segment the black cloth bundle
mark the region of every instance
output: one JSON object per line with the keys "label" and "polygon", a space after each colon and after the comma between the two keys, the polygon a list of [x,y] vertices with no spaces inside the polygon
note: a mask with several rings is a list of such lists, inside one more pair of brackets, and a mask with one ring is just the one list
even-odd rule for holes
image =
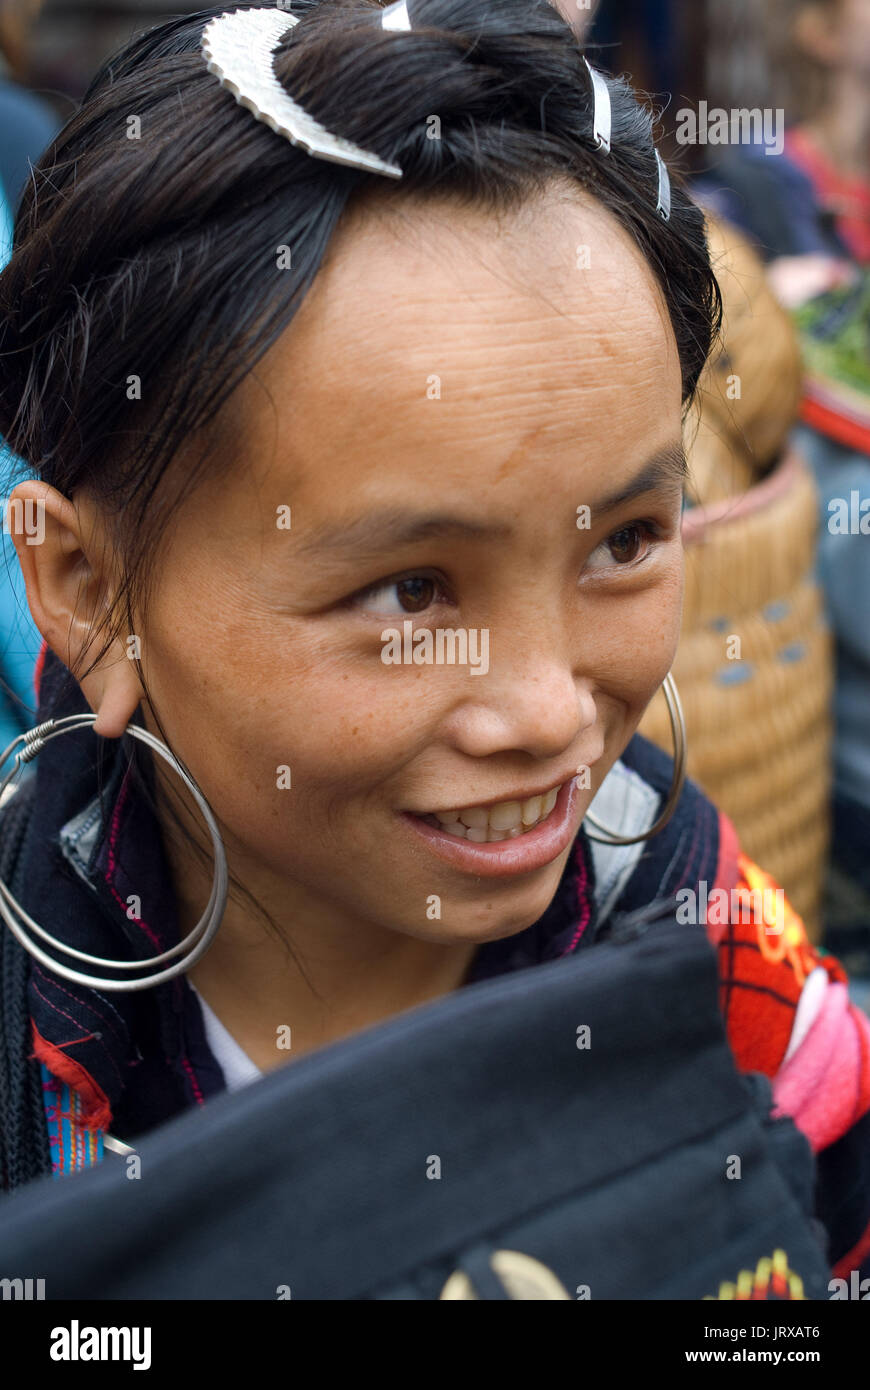
{"label": "black cloth bundle", "polygon": [[814,1165],[808,1143],[788,1118],[773,1120],[767,1078],[738,1073],[718,1012],[716,959],[702,928],[679,925],[670,917],[603,942],[593,951],[472,985],[307,1056],[149,1132],[136,1146],[141,1166],[111,1155],[96,1169],[60,1179],[42,1178],[0,1199],[0,1267],[46,1280],[46,1298],[325,1300],[479,1298],[702,1299],[776,1261],[780,1272],[766,1296],[827,1299],[830,1272],[811,1213]]}

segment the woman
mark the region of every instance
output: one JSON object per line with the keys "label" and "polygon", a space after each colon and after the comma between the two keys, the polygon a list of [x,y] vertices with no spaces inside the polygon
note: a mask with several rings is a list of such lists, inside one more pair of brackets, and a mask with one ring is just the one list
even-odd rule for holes
{"label": "woman", "polygon": [[[665,759],[631,735],[674,659],[681,607],[682,423],[717,327],[718,298],[698,209],[670,179],[652,144],[650,120],[624,83],[591,71],[567,26],[547,3],[426,0],[390,6],[308,3],[274,59],[282,90],[268,129],[269,71],[234,77],[234,41],[202,26],[220,11],[182,18],[139,38],[101,72],[52,151],[52,173],[21,209],[14,260],[1,279],[4,365],[0,425],[41,476],[13,494],[44,513],[44,543],[17,542],[31,610],[48,646],[39,681],[39,720],[93,710],[96,723],[46,743],[31,782],[6,805],[3,876],[31,918],[89,957],[145,962],[196,930],[219,854],[176,774],[124,731],[136,726],[166,742],[216,816],[234,884],[214,941],[156,989],[94,988],[51,970],[4,933],[4,1161],[7,1187],[49,1170],[64,1171],[99,1159],[103,1134],[124,1142],[218,1091],[476,980],[593,946],[618,913],[679,892],[757,888],[763,881],[712,807]],[[848,1004],[842,969],[814,952],[786,906],[777,917],[707,926],[721,950],[724,1012],[739,1065],[786,1078],[791,1109],[816,1148],[845,1143],[849,1164],[868,1143],[870,1094],[857,1066],[831,1059],[838,1101],[808,1081],[816,1031],[799,1048],[794,1007],[812,977],[811,1015],[855,1051],[868,1045],[867,1022]],[[870,1192],[828,1212],[832,1262],[852,1255],[870,1222]],[[243,9],[237,44],[270,52],[291,16]],[[320,124],[285,139],[275,125],[296,119],[287,92]],[[607,777],[595,814],[614,817],[600,833],[582,823]]]}
{"label": "woman", "polygon": [[[778,83],[788,125],[781,155],[772,159],[762,145],[750,143],[727,147],[695,185],[715,210],[754,237],[765,260],[778,262],[773,269],[785,296],[795,293],[816,294],[843,282],[843,258],[862,264],[870,263],[870,187],[867,155],[870,118],[870,6],[867,0],[777,0],[760,15],[762,46],[766,49],[767,89]],[[792,265],[791,257],[808,258]]]}

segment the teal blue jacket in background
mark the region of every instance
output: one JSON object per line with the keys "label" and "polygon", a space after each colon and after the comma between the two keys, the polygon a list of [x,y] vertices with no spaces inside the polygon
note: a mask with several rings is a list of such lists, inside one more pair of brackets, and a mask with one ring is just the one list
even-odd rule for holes
{"label": "teal blue jacket in background", "polygon": [[[0,683],[0,754],[16,735],[33,725],[35,706],[33,674],[42,639],[30,616],[23,580],[15,548],[5,525],[6,504],[13,487],[24,478],[32,475],[26,465],[0,441],[0,529]],[[0,187],[0,268],[4,267],[12,251],[12,217],[7,199]]]}

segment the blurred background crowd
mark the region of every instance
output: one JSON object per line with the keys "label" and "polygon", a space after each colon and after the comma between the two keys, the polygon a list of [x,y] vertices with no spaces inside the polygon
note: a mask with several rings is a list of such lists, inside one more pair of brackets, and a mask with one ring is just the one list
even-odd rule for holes
{"label": "blurred background crowd", "polygon": [[[838,955],[853,977],[855,998],[870,1005],[870,0],[551,0],[588,46],[590,59],[609,72],[626,73],[659,115],[658,145],[672,167],[682,170],[707,214],[710,244],[725,301],[724,329],[685,431],[692,476],[684,517],[687,586],[682,639],[674,671],[686,710],[690,772],[733,819],[746,851],[782,883],[816,942]],[[12,217],[30,168],[74,109],[100,62],[132,34],[186,8],[144,0],[0,0],[0,266],[10,253]],[[28,617],[10,539],[4,533],[0,595],[0,749],[33,722],[33,665],[41,642]],[[671,739],[664,704],[654,701],[641,728],[667,748]],[[0,490],[4,500],[27,465],[4,452]]]}

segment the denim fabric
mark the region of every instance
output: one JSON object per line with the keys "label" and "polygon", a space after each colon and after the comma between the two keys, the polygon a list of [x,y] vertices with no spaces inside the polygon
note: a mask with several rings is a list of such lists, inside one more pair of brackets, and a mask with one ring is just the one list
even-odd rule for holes
{"label": "denim fabric", "polygon": [[[870,456],[846,448],[802,424],[793,431],[793,442],[810,464],[818,487],[820,520],[817,563],[819,580],[824,590],[830,622],[836,638],[836,682],[835,705],[836,731],[834,765],[836,794],[870,810],[870,534],[861,534],[860,528],[843,535],[830,526],[838,510],[830,505],[840,499],[848,505],[853,494],[870,503]],[[864,522],[870,527],[870,508]]]}

